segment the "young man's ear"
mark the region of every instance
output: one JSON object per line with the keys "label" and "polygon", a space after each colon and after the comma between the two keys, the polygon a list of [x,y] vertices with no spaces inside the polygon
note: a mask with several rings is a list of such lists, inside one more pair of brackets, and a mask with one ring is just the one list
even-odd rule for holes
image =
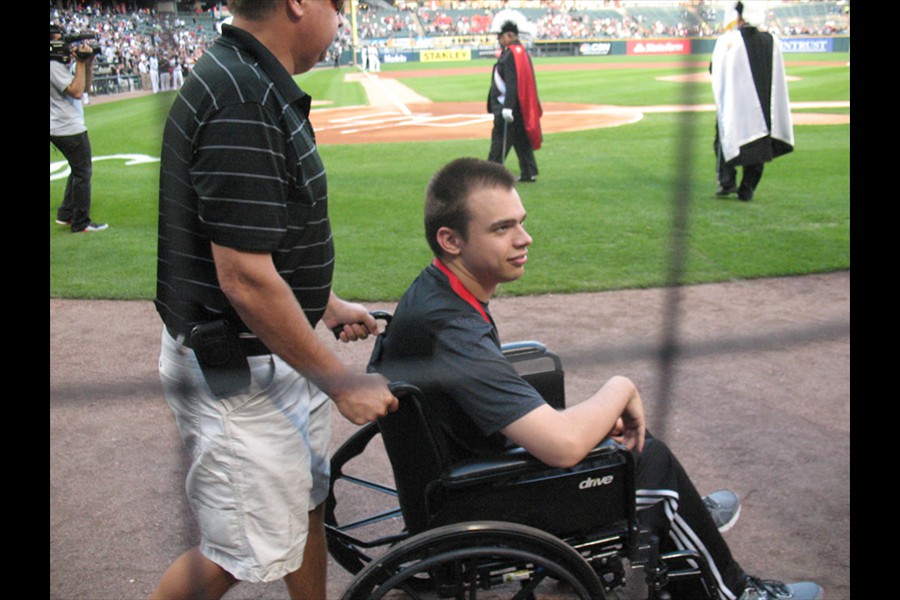
{"label": "young man's ear", "polygon": [[455,257],[459,255],[464,241],[457,231],[451,228],[444,226],[437,231],[436,238],[438,244],[446,255],[450,257]]}

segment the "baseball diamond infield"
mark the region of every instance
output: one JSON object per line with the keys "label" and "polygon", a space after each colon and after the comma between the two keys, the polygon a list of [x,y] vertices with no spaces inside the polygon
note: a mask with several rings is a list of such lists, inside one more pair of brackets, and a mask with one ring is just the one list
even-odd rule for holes
{"label": "baseball diamond infield", "polygon": [[[313,100],[314,114],[312,118],[319,144],[353,144],[432,141],[459,139],[490,139],[493,117],[486,112],[486,102],[438,103],[420,95],[399,80],[407,78],[469,74],[484,74],[486,78],[490,76],[490,67],[462,67],[447,69],[367,73],[355,70],[344,77],[346,81],[359,83],[365,88],[368,105],[330,108],[327,101]],[[541,126],[544,134],[619,126],[640,121],[646,113],[660,112],[715,111],[714,104],[650,106],[623,106],[544,102]],[[537,72],[569,70],[672,67],[672,63],[596,63],[592,64],[536,65]],[[851,115],[807,112],[793,112],[792,118],[794,125],[848,124]],[[850,102],[794,102],[791,108],[808,110],[818,108],[849,108]],[[709,81],[709,73],[698,71],[681,75],[661,77],[659,81]],[[96,104],[150,93],[141,91],[125,94],[92,97],[92,103]],[[841,62],[818,61],[814,62],[788,62],[788,66],[810,64],[842,66]],[[705,62],[682,65],[686,68],[705,68]]]}
{"label": "baseball diamond infield", "polygon": [[[346,76],[347,81],[358,82],[364,87],[368,100],[368,106],[329,108],[327,104],[317,103],[314,119],[317,140],[322,144],[345,144],[430,141],[457,139],[485,139],[490,137],[493,119],[486,111],[485,102],[438,103],[418,94],[399,80],[404,78],[483,73],[489,78],[491,69],[470,67],[441,70],[426,70],[372,73],[355,72]],[[658,112],[715,111],[713,104],[637,107],[546,102],[542,106],[544,113],[540,123],[544,134],[619,126],[639,121],[645,113]],[[849,115],[840,115],[799,112],[792,115],[794,125],[849,123]],[[794,109],[849,107],[849,102],[829,103],[792,103]],[[703,71],[680,76],[661,78],[665,81],[709,81],[709,75]],[[585,65],[542,65],[537,71],[584,69]],[[662,65],[671,67],[672,63],[641,63],[627,67],[658,68]],[[615,68],[614,64],[605,63],[586,68]]]}

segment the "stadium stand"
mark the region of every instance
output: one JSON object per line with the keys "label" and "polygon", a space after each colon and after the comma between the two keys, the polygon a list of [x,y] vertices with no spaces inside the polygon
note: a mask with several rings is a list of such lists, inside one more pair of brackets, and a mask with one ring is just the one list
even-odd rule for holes
{"label": "stadium stand", "polygon": [[357,15],[358,23],[358,34],[361,39],[372,39],[400,37],[407,37],[411,35],[426,35],[421,28],[414,10],[408,10],[401,5],[395,5],[383,0],[367,0],[359,3]]}
{"label": "stadium stand", "polygon": [[84,10],[54,8],[50,9],[50,23],[61,25],[66,32],[73,33],[89,31],[95,33],[100,52],[95,59],[92,94],[118,93],[142,90],[145,86],[140,77],[139,63],[155,52],[159,55],[160,69],[181,69],[183,75],[189,73],[191,66],[218,34],[214,26],[218,15],[201,13],[176,18],[170,15],[158,16],[148,9],[127,11],[117,5],[103,7],[96,5]]}
{"label": "stadium stand", "polygon": [[[568,39],[672,37],[692,36],[715,36],[722,32],[728,2],[711,3],[703,0],[693,0],[688,2],[603,0],[510,0],[502,5],[517,10],[538,26],[538,40]],[[849,0],[811,0],[807,2],[770,2],[769,25],[783,34],[798,35],[826,35],[849,32]],[[481,29],[473,30],[473,18],[487,16],[498,10],[498,3],[481,0],[429,0],[418,2],[396,0],[395,6],[413,7],[425,35],[461,35],[482,33]]]}
{"label": "stadium stand", "polygon": [[[502,4],[492,0],[361,0],[358,5],[357,30],[360,41],[390,46],[396,38],[484,35],[488,33],[494,15],[501,6],[517,10],[537,25],[537,40],[579,40],[711,36],[720,34],[730,2],[699,0],[684,1],[568,0],[507,0]],[[139,64],[154,52],[158,54],[161,69],[180,69],[186,77],[194,62],[218,34],[216,25],[225,15],[219,12],[218,3],[207,2],[214,8],[159,15],[149,9],[126,10],[125,3],[93,3],[86,8],[50,7],[50,21],[70,32],[95,31],[101,51],[94,63],[93,94],[117,93],[142,90],[149,87],[146,78],[141,79]],[[849,34],[849,0],[810,0],[802,2],[773,2],[769,4],[768,27],[783,36]],[[335,44],[336,53],[352,46],[349,26],[340,31]]]}
{"label": "stadium stand", "polygon": [[782,35],[832,35],[849,33],[849,2],[815,2],[811,3],[794,3],[775,6],[771,8],[769,25],[778,29]]}

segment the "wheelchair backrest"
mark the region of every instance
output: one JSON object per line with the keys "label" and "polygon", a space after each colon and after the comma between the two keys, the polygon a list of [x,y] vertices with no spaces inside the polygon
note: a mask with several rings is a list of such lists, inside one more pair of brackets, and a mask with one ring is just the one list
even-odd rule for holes
{"label": "wheelchair backrest", "polygon": [[400,507],[408,530],[412,534],[425,530],[429,521],[425,499],[427,486],[437,479],[445,466],[445,461],[439,449],[434,433],[424,415],[421,406],[421,391],[414,386],[401,382],[395,382],[390,385],[392,391],[400,400],[398,410],[378,420],[378,424],[393,473]]}

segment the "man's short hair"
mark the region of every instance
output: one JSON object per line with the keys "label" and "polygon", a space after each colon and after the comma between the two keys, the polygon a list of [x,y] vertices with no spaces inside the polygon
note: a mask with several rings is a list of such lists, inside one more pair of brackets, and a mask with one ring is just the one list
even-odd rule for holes
{"label": "man's short hair", "polygon": [[468,226],[471,216],[467,200],[469,196],[477,187],[501,187],[508,190],[515,187],[515,176],[501,164],[474,158],[461,158],[448,163],[432,177],[426,189],[424,218],[426,239],[436,258],[444,254],[437,240],[437,232],[442,227],[448,227],[457,232],[463,239],[467,238]]}
{"label": "man's short hair", "polygon": [[271,14],[276,8],[280,4],[280,0],[228,0],[227,4],[230,12],[249,20],[259,20],[264,18]]}

